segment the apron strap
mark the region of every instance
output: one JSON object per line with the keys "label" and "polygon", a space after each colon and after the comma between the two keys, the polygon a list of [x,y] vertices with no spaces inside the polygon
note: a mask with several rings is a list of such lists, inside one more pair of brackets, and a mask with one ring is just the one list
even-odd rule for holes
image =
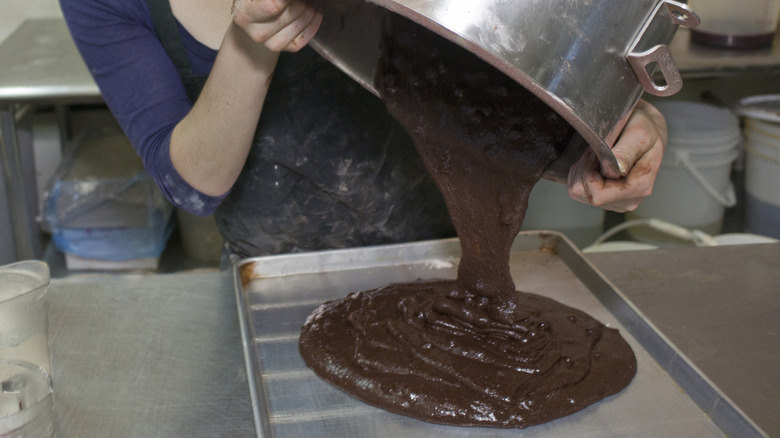
{"label": "apron strap", "polygon": [[154,26],[158,36],[166,52],[174,64],[184,84],[188,95],[193,102],[196,100],[203,86],[203,79],[193,74],[193,72],[187,52],[183,43],[179,32],[178,23],[174,16],[168,0],[146,0]]}

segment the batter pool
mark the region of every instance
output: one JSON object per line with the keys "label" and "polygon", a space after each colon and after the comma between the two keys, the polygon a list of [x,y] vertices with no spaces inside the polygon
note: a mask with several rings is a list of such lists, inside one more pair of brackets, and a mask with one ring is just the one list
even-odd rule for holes
{"label": "batter pool", "polygon": [[608,328],[585,313],[542,296],[516,291],[509,267],[510,248],[521,226],[531,189],[575,134],[570,125],[530,92],[466,50],[395,14],[385,25],[382,57],[375,82],[390,112],[409,132],[426,166],[442,193],[463,249],[456,280],[395,284],[374,290],[349,294],[346,298],[322,304],[303,325],[299,347],[304,360],[319,376],[368,404],[430,422],[455,425],[523,428],[569,415],[627,387],[637,370],[634,352],[616,330]]}

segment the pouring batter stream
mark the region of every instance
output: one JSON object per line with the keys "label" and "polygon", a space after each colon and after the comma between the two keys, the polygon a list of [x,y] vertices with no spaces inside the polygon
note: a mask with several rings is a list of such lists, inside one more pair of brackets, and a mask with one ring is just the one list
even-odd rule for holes
{"label": "pouring batter stream", "polygon": [[616,330],[607,328],[587,314],[542,296],[516,291],[509,269],[510,248],[521,226],[531,189],[547,167],[555,160],[574,133],[569,124],[526,89],[464,49],[396,15],[385,31],[383,53],[375,83],[389,111],[406,128],[443,195],[463,249],[456,280],[388,285],[379,289],[351,294],[342,299],[324,304],[311,315],[302,329],[300,348],[304,360],[317,374],[356,397],[384,409],[435,423],[500,427],[525,427],[568,415],[623,389],[635,375],[636,361],[632,351]]}

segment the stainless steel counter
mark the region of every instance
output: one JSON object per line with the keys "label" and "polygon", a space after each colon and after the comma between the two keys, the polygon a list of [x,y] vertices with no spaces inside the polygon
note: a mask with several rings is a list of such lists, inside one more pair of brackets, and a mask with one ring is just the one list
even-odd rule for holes
{"label": "stainless steel counter", "polygon": [[52,102],[62,100],[69,102],[100,100],[100,92],[80,56],[63,19],[59,18],[26,20],[0,46],[0,103]]}
{"label": "stainless steel counter", "polygon": [[780,418],[776,415],[780,404],[780,373],[776,370],[780,359],[780,243],[706,248],[669,249],[637,252],[593,254],[588,257],[607,278],[625,294],[688,359],[769,436],[780,437]]}
{"label": "stainless steel counter", "polygon": [[[100,102],[102,99],[98,88],[81,58],[62,18],[43,19],[27,20],[0,44],[0,160],[0,177],[4,177],[6,191],[10,206],[10,220],[13,230],[13,242],[8,242],[14,249],[18,260],[38,257],[33,229],[37,208],[30,199],[30,192],[35,190],[23,184],[22,152],[17,133],[17,121],[35,104],[55,105],[60,115],[61,123],[65,123],[63,103]],[[61,126],[63,132],[67,131],[65,127]]]}
{"label": "stainless steel counter", "polygon": [[52,280],[49,297],[50,333],[55,391],[56,428],[58,438],[185,437],[253,437],[255,431],[240,336],[232,279],[230,275],[216,272],[160,275],[91,276]]}
{"label": "stainless steel counter", "polygon": [[[53,280],[50,289],[50,339],[52,345],[58,437],[251,437],[255,431],[243,355],[232,279],[228,273],[209,272],[156,275],[87,276]],[[780,375],[775,370],[780,357],[780,243],[742,246],[593,254],[587,258],[648,317],[688,358],[770,436],[780,436],[780,423],[775,416],[779,400]]]}

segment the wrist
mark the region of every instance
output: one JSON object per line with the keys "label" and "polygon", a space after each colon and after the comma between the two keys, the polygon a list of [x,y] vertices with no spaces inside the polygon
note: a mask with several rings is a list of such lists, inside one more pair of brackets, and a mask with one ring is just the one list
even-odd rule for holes
{"label": "wrist", "polygon": [[273,51],[263,44],[253,41],[249,35],[239,26],[236,23],[232,22],[228,29],[220,51],[231,51],[244,58],[247,64],[259,70],[264,71],[273,70],[279,56],[279,52]]}

